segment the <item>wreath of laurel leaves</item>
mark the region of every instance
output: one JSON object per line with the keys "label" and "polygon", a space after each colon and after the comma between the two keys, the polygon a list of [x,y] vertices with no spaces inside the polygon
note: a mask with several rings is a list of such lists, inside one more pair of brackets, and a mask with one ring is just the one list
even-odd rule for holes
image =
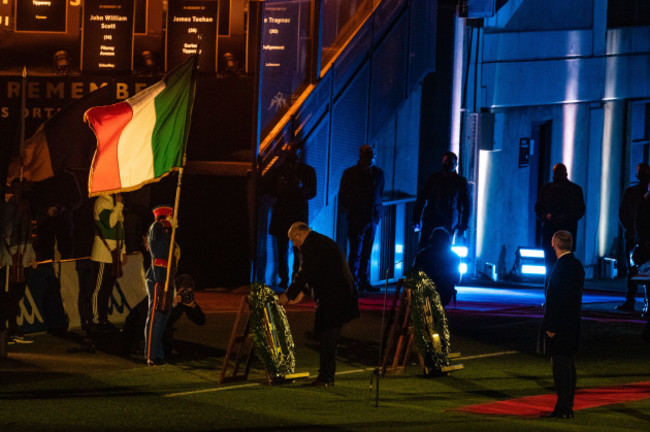
{"label": "wreath of laurel leaves", "polygon": [[[269,374],[273,378],[282,378],[287,375],[295,372],[295,347],[285,309],[277,303],[277,297],[272,289],[260,282],[256,282],[251,287],[249,301],[251,313],[250,322],[250,329],[254,338],[256,355],[261,360]],[[265,306],[268,302],[270,305],[277,331],[277,335],[281,348],[278,353],[274,354],[267,336],[267,330],[265,324]]]}
{"label": "wreath of laurel leaves", "polygon": [[[411,290],[411,319],[415,344],[425,360],[425,365],[432,375],[440,374],[442,367],[449,366],[450,344],[450,337],[446,315],[435,285],[422,270],[414,269],[409,272],[405,278],[405,287]],[[433,315],[433,332],[440,336],[441,352],[436,352],[425,317],[424,310],[425,301],[428,297]]]}

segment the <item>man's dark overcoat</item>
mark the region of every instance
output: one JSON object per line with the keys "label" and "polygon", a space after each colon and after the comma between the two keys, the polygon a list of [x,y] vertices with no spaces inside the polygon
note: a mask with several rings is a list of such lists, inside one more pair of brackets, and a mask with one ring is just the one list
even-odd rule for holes
{"label": "man's dark overcoat", "polygon": [[[555,232],[562,230],[570,232],[574,240],[574,246],[573,250],[575,250],[578,221],[582,218],[585,212],[585,206],[582,188],[578,185],[568,180],[561,180],[552,182],[544,185],[540,192],[537,202],[535,206],[535,211],[542,223],[543,238],[542,243],[543,247],[548,248]],[[550,220],[545,217],[549,214],[551,215]],[[546,249],[550,253],[551,249]]]}
{"label": "man's dark overcoat", "polygon": [[582,264],[575,257],[572,252],[559,258],[552,271],[546,287],[546,303],[542,328],[544,332],[553,332],[555,336],[546,340],[547,353],[551,355],[573,355],[577,353],[580,331],[582,294],[585,274]]}
{"label": "man's dark overcoat", "polygon": [[339,193],[339,205],[341,210],[347,214],[348,226],[352,231],[357,231],[367,226],[371,223],[378,224],[382,216],[382,199],[385,183],[383,170],[373,165],[365,169],[360,162],[355,165],[346,169],[343,174],[341,179]]}
{"label": "man's dark overcoat", "polygon": [[314,329],[317,333],[327,329],[338,327],[355,318],[359,317],[358,300],[358,294],[344,254],[333,240],[315,231],[310,231],[300,248],[302,264],[286,292],[289,299],[295,299],[300,291],[304,291],[313,298],[316,303],[316,313]]}
{"label": "man's dark overcoat", "polygon": [[304,163],[286,163],[269,173],[266,187],[268,192],[276,198],[273,209],[269,226],[269,234],[276,236],[282,236],[286,238],[287,232],[293,223],[300,221],[307,223],[309,219],[309,210],[308,201],[316,196],[316,173],[314,168]]}
{"label": "man's dark overcoat", "polygon": [[440,171],[429,176],[423,187],[419,190],[413,213],[412,220],[413,224],[419,224],[422,217],[422,226],[426,242],[428,234],[438,227],[443,227],[453,235],[455,230],[465,231],[468,227],[469,213],[469,202],[467,180],[455,172]]}

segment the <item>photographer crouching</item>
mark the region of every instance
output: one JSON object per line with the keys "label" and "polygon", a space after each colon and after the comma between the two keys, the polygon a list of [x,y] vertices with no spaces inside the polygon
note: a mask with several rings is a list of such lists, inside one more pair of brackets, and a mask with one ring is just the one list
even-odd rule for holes
{"label": "photographer crouching", "polygon": [[[196,302],[194,295],[194,280],[188,275],[184,274],[177,277],[174,284],[176,292],[174,296],[169,318],[161,338],[163,352],[166,358],[170,356],[174,348],[173,338],[174,334],[174,324],[185,314],[192,323],[199,325],[205,325],[205,317],[200,307]],[[148,305],[148,299],[146,296],[139,304],[134,307],[126,319],[125,324],[121,331],[121,337],[122,355],[129,356],[133,354],[142,355],[145,349],[144,334]]]}
{"label": "photographer crouching", "polygon": [[173,342],[174,324],[185,314],[192,323],[201,326],[205,324],[205,316],[199,305],[196,303],[194,293],[194,281],[188,274],[182,274],[176,278],[175,282],[176,292],[173,302],[173,307],[171,311],[170,317],[163,335],[163,347],[166,357],[173,353]]}

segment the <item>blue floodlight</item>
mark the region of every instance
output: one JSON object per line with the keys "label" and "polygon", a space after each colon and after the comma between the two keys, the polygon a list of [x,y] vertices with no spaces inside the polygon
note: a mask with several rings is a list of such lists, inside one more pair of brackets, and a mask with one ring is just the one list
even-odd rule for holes
{"label": "blue floodlight", "polygon": [[468,255],[468,248],[465,246],[457,245],[451,247],[452,252],[454,252],[461,260],[458,269],[461,276],[467,273],[468,269],[468,267],[467,263],[463,262],[463,259],[467,257]]}
{"label": "blue floodlight", "polygon": [[517,248],[514,267],[512,272],[514,277],[520,280],[537,281],[544,278],[546,274],[545,255],[544,250],[530,247],[520,247]]}
{"label": "blue floodlight", "polygon": [[545,257],[544,250],[542,249],[537,249],[519,248],[519,253],[522,258],[539,258],[544,259]]}
{"label": "blue floodlight", "polygon": [[452,251],[460,258],[466,258],[468,255],[468,248],[465,246],[452,246]]}
{"label": "blue floodlight", "polygon": [[521,273],[524,275],[546,275],[546,267],[543,265],[534,265],[526,264],[521,266]]}

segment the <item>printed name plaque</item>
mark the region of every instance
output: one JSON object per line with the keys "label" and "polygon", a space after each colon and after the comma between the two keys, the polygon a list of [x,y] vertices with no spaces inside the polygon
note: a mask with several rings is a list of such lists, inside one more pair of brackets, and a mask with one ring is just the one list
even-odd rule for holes
{"label": "printed name plaque", "polygon": [[16,0],[15,13],[15,32],[21,32],[67,33],[67,0]]}
{"label": "printed name plaque", "polygon": [[207,72],[216,71],[216,60],[219,2],[215,0],[169,0],[168,6],[166,44],[166,71],[182,63],[190,56],[199,53],[198,69]]}
{"label": "printed name plaque", "polygon": [[113,71],[120,72],[131,71],[133,64],[134,0],[85,0],[83,20],[82,53],[81,69],[85,72],[94,71]]}

